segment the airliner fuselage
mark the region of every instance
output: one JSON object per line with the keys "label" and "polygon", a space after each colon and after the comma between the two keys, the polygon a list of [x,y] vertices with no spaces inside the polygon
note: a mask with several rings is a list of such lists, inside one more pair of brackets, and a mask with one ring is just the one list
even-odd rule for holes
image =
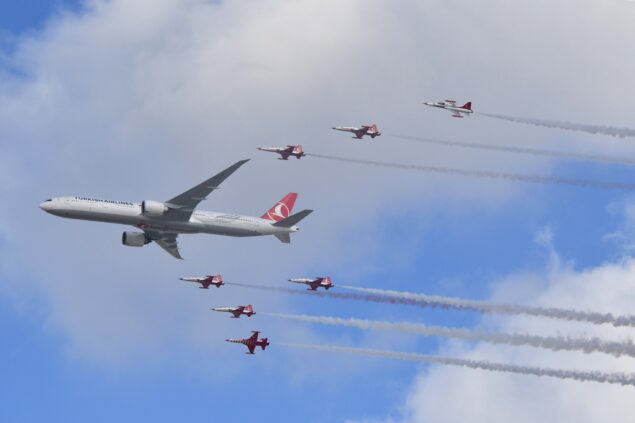
{"label": "airliner fuselage", "polygon": [[177,243],[177,235],[182,234],[203,233],[239,237],[274,235],[283,243],[290,243],[290,233],[298,231],[297,223],[310,214],[313,210],[306,210],[290,215],[297,196],[297,193],[290,193],[279,201],[260,218],[242,215],[194,210],[197,206],[227,178],[249,160],[242,160],[209,179],[165,202],[147,200],[140,203],[105,200],[86,197],[60,197],[47,200],[40,204],[40,208],[51,214],[68,218],[131,225],[139,228],[142,232],[123,232],[122,243],[128,246],[140,247],[153,241],[174,257],[181,259]]}
{"label": "airliner fuselage", "polygon": [[207,211],[194,211],[188,221],[170,220],[168,215],[155,217],[144,215],[142,211],[142,204],[130,202],[105,200],[82,197],[58,197],[46,201],[40,204],[40,208],[49,213],[57,216],[75,219],[113,223],[135,226],[143,230],[153,230],[185,234],[202,233],[240,237],[282,234],[294,233],[300,229],[296,226],[287,227],[275,227],[270,220],[255,217]]}

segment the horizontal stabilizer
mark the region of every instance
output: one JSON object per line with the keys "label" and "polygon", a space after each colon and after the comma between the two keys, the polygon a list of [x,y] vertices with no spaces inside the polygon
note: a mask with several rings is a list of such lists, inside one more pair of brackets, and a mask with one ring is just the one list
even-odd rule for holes
{"label": "horizontal stabilizer", "polygon": [[273,224],[273,226],[287,228],[291,227],[295,225],[303,219],[313,212],[313,210],[308,210],[308,209],[292,215],[285,219],[279,221]]}
{"label": "horizontal stabilizer", "polygon": [[288,244],[291,242],[289,233],[281,233],[279,234],[275,234],[276,238],[278,238],[282,243],[286,243]]}

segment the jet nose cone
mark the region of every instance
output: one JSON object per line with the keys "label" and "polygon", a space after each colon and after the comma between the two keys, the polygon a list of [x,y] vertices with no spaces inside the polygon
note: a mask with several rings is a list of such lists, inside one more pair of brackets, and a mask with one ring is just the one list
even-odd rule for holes
{"label": "jet nose cone", "polygon": [[39,204],[39,207],[44,211],[49,212],[52,208],[52,202],[50,199]]}

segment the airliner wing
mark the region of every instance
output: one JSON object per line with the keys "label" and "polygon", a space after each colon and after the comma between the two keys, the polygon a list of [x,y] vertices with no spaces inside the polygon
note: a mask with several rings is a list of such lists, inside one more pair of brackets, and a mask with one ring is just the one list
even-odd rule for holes
{"label": "airliner wing", "polygon": [[145,231],[146,236],[153,241],[167,252],[174,257],[178,259],[182,259],[178,249],[177,238],[178,234],[174,233],[155,231],[149,230],[151,231]]}
{"label": "airliner wing", "polygon": [[189,220],[192,213],[199,203],[204,200],[213,190],[218,189],[220,184],[250,159],[246,159],[238,162],[214,176],[183,193],[169,200],[165,203],[171,210],[171,218],[176,218],[180,220]]}

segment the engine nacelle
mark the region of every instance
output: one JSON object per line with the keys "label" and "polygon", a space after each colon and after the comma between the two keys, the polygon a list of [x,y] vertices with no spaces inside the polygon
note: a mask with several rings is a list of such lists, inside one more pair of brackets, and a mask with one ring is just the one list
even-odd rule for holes
{"label": "engine nacelle", "polygon": [[163,203],[155,201],[150,200],[146,200],[141,203],[142,214],[147,216],[156,217],[164,215],[168,211],[168,207]]}
{"label": "engine nacelle", "polygon": [[150,240],[146,237],[144,233],[140,232],[131,232],[127,231],[122,233],[122,243],[127,246],[141,247],[150,242]]}

